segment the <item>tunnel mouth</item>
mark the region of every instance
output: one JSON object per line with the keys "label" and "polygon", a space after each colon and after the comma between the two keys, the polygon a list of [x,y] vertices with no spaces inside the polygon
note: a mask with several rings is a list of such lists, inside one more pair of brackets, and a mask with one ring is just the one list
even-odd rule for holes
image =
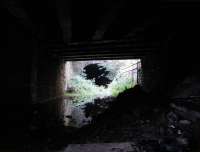
{"label": "tunnel mouth", "polygon": [[65,105],[65,126],[81,127],[90,123],[93,117],[102,113],[107,109],[108,105],[121,93],[126,90],[132,88],[139,83],[141,75],[141,59],[122,59],[118,60],[99,60],[77,61],[67,61],[65,65],[66,84],[65,89],[66,104]]}

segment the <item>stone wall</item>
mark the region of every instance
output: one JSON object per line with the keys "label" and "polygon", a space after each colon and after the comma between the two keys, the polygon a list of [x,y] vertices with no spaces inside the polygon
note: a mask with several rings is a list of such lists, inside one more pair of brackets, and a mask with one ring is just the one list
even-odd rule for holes
{"label": "stone wall", "polygon": [[164,79],[165,81],[165,76],[164,74],[165,70],[164,63],[162,63],[165,58],[164,59],[161,55],[155,54],[150,54],[152,55],[148,55],[142,58],[142,85],[145,91],[158,94],[162,94],[166,91],[165,90],[166,85]]}
{"label": "stone wall", "polygon": [[[37,49],[37,46],[33,38],[32,32],[27,29],[23,26],[18,19],[5,12],[2,13],[6,16],[6,20],[2,23],[1,34],[2,39],[1,52],[2,53],[1,58],[1,62],[2,90],[3,88],[0,104],[0,118],[1,122],[0,129],[1,139],[2,137],[4,142],[8,137],[8,141],[12,144],[12,139],[16,139],[18,135],[18,142],[23,137],[29,123],[30,117],[29,113],[32,100],[31,97],[31,91],[32,87],[31,80],[31,73],[33,50]],[[12,138],[9,137],[8,134],[12,135]]]}
{"label": "stone wall", "polygon": [[56,58],[48,57],[47,57],[45,53],[39,55],[38,63],[38,67],[37,74],[38,72],[37,79],[37,99],[36,104],[46,105],[45,107],[47,111],[47,114],[45,115],[46,119],[51,120],[55,120],[59,119],[62,120],[64,111],[63,108],[64,93],[65,83],[65,62]]}
{"label": "stone wall", "polygon": [[46,123],[50,124],[50,122],[56,121],[60,122],[63,118],[63,112],[62,108],[65,82],[65,73],[64,62],[57,58],[53,58],[46,52],[40,47],[38,38],[34,35],[31,29],[27,29],[23,26],[23,22],[22,22],[8,13],[9,12],[4,11],[3,13],[6,17],[6,22],[1,23],[4,28],[1,29],[1,34],[3,42],[2,45],[2,56],[1,63],[2,67],[3,93],[2,99],[0,102],[0,118],[1,122],[0,129],[2,134],[1,136],[5,142],[7,138],[11,143],[13,138],[14,142],[18,141],[27,135],[28,130],[30,129],[30,125],[33,121],[34,117],[34,112],[40,111],[40,117],[46,119]]}

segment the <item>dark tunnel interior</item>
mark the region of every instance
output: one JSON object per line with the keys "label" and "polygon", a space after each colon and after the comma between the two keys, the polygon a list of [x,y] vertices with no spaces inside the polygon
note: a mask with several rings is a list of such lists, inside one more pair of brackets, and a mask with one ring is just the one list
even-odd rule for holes
{"label": "dark tunnel interior", "polygon": [[[2,20],[0,30],[2,41],[1,45],[2,93],[0,104],[0,151],[23,152],[55,152],[59,151],[66,152],[166,152],[200,152],[200,61],[199,57],[200,25],[199,21],[200,9],[200,0],[162,0],[158,1],[130,0],[72,0],[45,0],[41,1],[29,0],[2,0],[0,14]],[[92,117],[92,121],[80,128],[65,125],[65,120],[73,121],[71,115],[66,114],[66,109],[71,112],[70,99],[66,95],[66,87],[70,74],[66,69],[66,62],[113,60],[127,60],[129,59],[141,59],[141,68],[139,72],[140,79],[134,87],[128,88],[119,93],[116,97],[96,98],[93,103],[88,103],[84,109],[85,115]],[[101,76],[110,73],[105,70],[99,76],[90,78],[96,80],[96,84],[107,86],[112,80]],[[103,69],[95,62],[94,66]],[[95,71],[88,68],[94,75]]]}

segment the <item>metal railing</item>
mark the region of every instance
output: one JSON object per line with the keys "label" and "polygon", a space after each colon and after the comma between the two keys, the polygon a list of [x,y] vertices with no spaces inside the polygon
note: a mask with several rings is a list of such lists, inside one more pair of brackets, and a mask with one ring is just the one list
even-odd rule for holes
{"label": "metal railing", "polygon": [[[122,71],[124,72],[119,73],[117,77],[116,76],[116,80],[120,79],[121,77],[127,74],[131,74],[129,73],[131,72],[132,81],[135,82],[136,82],[136,84],[138,84],[140,80],[139,81],[140,78],[139,73],[141,69],[141,61],[138,61],[138,62],[128,66],[122,69],[121,71]],[[136,74],[136,80],[134,80],[134,74]],[[128,69],[128,68],[132,68],[129,70],[125,71],[122,70]]]}

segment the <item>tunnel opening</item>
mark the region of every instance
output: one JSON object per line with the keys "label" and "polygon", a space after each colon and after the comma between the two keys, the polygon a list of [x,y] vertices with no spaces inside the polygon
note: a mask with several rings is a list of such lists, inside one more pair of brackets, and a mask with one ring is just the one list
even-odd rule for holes
{"label": "tunnel opening", "polygon": [[[2,41],[2,65],[3,96],[1,102],[1,121],[0,130],[1,134],[0,151],[29,151],[101,152],[111,151],[160,152],[195,152],[200,150],[200,73],[199,69],[200,61],[198,56],[200,27],[198,22],[200,3],[195,0],[164,0],[146,3],[136,0],[132,6],[132,0],[105,0],[97,2],[90,1],[72,1],[54,0],[38,2],[31,0],[27,2],[19,0],[3,0],[1,12],[3,18],[1,31]],[[103,94],[103,98],[97,98],[92,102],[81,101],[72,103],[73,99],[82,97],[74,95],[75,88],[71,87],[67,79],[71,77],[65,77],[65,61],[101,60],[112,59],[129,59],[132,58],[142,58],[142,79],[137,79],[139,85],[121,92],[117,91],[112,97],[106,96],[100,88],[107,90],[113,81],[112,73],[107,66],[99,63],[92,63],[85,67],[85,71],[79,82],[83,87],[84,82],[90,82],[91,92],[87,87],[85,90],[90,93],[96,89]],[[70,128],[68,124],[77,125],[71,116],[72,109],[70,104],[80,106],[84,103],[88,105],[84,111],[88,118],[92,117],[90,124],[79,128]],[[97,116],[99,109],[108,105],[102,101],[112,101],[109,108]],[[91,69],[97,70],[97,75],[91,74]],[[127,148],[127,141],[130,148],[124,150],[123,145]],[[107,145],[103,143],[109,143],[115,146]],[[67,123],[68,127],[62,125]],[[74,147],[79,149],[70,149]],[[81,147],[78,143],[83,144]]]}
{"label": "tunnel opening", "polygon": [[90,123],[92,120],[92,118],[102,113],[107,109],[109,104],[115,100],[118,95],[128,89],[132,88],[141,81],[141,59],[122,59],[120,60],[99,60],[77,61],[67,61],[65,65],[66,82],[65,91],[66,102],[65,107],[65,125],[68,126],[78,127],[79,128]]}

